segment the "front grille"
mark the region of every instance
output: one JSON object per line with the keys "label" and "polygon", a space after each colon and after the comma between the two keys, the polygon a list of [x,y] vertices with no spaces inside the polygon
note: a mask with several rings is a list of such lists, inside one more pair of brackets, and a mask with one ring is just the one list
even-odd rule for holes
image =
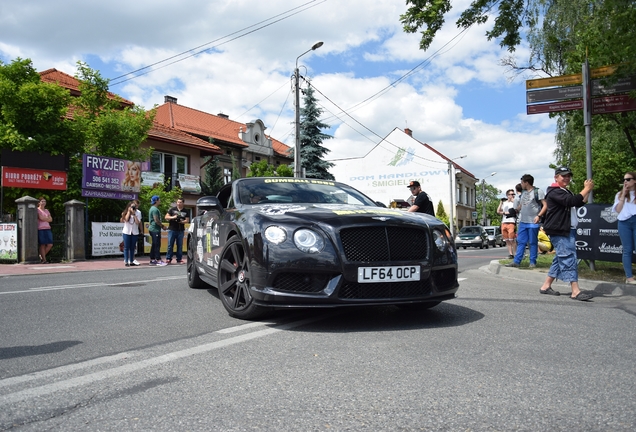
{"label": "front grille", "polygon": [[318,293],[324,290],[328,282],[332,276],[319,274],[293,273],[281,273],[274,279],[273,288],[279,291],[295,293]]}
{"label": "front grille", "polygon": [[338,297],[343,300],[354,299],[358,300],[363,299],[399,299],[420,298],[430,295],[431,291],[430,279],[420,281],[381,283],[365,283],[349,282],[345,281],[338,292]]}
{"label": "front grille", "polygon": [[428,235],[426,231],[420,229],[405,227],[379,227],[350,228],[341,230],[340,236],[347,261],[352,262],[411,261],[425,260],[428,256]]}

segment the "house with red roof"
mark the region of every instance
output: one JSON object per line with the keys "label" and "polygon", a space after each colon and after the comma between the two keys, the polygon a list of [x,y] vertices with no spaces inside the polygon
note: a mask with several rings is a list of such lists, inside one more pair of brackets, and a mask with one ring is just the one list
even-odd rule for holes
{"label": "house with red roof", "polygon": [[170,96],[165,96],[164,103],[156,108],[155,121],[173,129],[181,131],[210,142],[222,149],[223,153],[218,159],[223,170],[226,183],[230,181],[234,167],[239,168],[239,177],[245,177],[249,167],[252,163],[266,160],[268,164],[277,167],[282,164],[290,166],[293,162],[293,158],[289,153],[291,148],[265,133],[266,128],[263,122],[258,119],[244,124],[230,119],[228,115],[222,114],[213,115],[193,108],[178,104],[177,98]]}

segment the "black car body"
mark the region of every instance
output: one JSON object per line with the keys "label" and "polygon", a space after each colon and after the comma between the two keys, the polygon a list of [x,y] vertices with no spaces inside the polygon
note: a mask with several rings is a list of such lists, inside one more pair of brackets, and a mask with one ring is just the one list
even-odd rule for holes
{"label": "black car body", "polygon": [[216,287],[223,304],[231,316],[246,319],[257,318],[270,308],[297,307],[328,307],[352,305],[378,305],[391,304],[424,307],[433,307],[441,301],[454,298],[457,288],[457,256],[449,230],[442,222],[431,216],[380,207],[357,190],[339,182],[297,178],[243,178],[223,187],[216,197],[202,197],[197,204],[198,216],[193,219],[187,234],[187,269],[189,286],[195,288]]}

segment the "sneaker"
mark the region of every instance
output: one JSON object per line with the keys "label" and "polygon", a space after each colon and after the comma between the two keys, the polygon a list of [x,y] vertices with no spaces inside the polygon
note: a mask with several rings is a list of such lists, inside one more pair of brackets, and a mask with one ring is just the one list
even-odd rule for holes
{"label": "sneaker", "polygon": [[634,285],[636,284],[636,280],[632,279],[632,280],[627,279],[625,283],[628,284]]}
{"label": "sneaker", "polygon": [[154,266],[158,265],[157,261],[155,260],[151,260],[149,263],[149,265]]}
{"label": "sneaker", "polygon": [[529,266],[529,268],[536,268],[536,264],[534,264],[530,263]]}
{"label": "sneaker", "polygon": [[163,261],[157,261],[156,264],[158,266],[165,266],[169,264]]}
{"label": "sneaker", "polygon": [[508,259],[514,259],[514,255],[510,255],[509,254]]}
{"label": "sneaker", "polygon": [[518,268],[519,266],[520,265],[514,262],[512,262],[507,264],[506,263],[505,267],[513,267]]}
{"label": "sneaker", "polygon": [[128,267],[130,266],[129,262],[125,262],[125,266]]}
{"label": "sneaker", "polygon": [[172,263],[172,259],[167,259],[165,262],[166,266],[167,265]]}
{"label": "sneaker", "polygon": [[140,264],[136,259],[130,264],[133,266],[140,266]]}

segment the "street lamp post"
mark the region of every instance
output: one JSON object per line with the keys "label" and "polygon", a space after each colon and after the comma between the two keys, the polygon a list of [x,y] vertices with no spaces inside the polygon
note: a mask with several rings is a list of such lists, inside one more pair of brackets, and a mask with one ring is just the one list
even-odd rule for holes
{"label": "street lamp post", "polygon": [[308,50],[297,57],[294,74],[295,84],[295,139],[294,162],[294,177],[298,178],[302,177],[300,150],[300,98],[299,96],[300,92],[298,59],[311,51],[315,50],[323,45],[322,41],[316,43]]}
{"label": "street lamp post", "polygon": [[455,186],[454,185],[455,176],[454,169],[453,160],[458,159],[464,158],[468,155],[464,155],[448,160],[448,166],[450,189],[450,210],[449,227],[451,234],[451,236],[453,239],[455,234],[454,229],[454,217],[456,201],[454,197]]}
{"label": "street lamp post", "polygon": [[[482,179],[482,226],[486,226],[486,206],[485,185],[485,179],[486,178]],[[493,176],[497,173],[496,172],[492,172],[488,177]]]}

